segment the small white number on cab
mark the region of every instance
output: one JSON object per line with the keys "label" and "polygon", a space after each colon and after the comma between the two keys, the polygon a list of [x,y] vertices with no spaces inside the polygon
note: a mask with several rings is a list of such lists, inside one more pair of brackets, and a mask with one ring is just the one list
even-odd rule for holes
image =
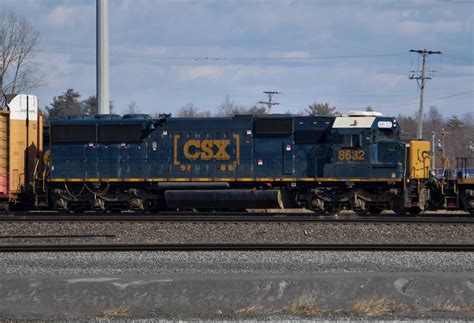
{"label": "small white number on cab", "polygon": [[392,122],[390,121],[379,121],[378,124],[378,128],[392,128]]}

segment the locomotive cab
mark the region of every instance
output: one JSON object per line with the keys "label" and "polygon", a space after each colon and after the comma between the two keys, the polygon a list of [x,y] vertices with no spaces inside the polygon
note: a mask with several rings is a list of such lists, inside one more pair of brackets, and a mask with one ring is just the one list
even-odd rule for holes
{"label": "locomotive cab", "polygon": [[351,112],[346,116],[336,117],[332,127],[333,149],[332,158],[332,162],[326,165],[324,173],[325,177],[344,178],[401,178],[403,174],[402,163],[403,165],[403,148],[400,144],[399,139],[400,133],[397,121],[391,117],[383,117],[381,113],[375,112]]}
{"label": "locomotive cab", "polygon": [[397,121],[392,117],[384,117],[380,112],[351,112],[347,115],[336,117],[332,125],[328,139],[331,157],[329,161],[324,165],[323,178],[325,182],[324,188],[314,188],[310,201],[311,208],[317,212],[324,212],[333,213],[346,209],[351,209],[361,214],[370,213],[379,213],[385,209],[404,209],[403,187],[405,148],[399,139],[399,127]]}

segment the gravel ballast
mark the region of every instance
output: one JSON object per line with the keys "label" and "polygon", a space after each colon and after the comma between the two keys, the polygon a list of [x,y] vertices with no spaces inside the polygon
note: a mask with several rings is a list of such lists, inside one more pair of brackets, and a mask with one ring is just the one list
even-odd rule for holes
{"label": "gravel ballast", "polygon": [[[406,223],[395,224],[387,223],[377,223],[293,222],[153,222],[88,221],[70,222],[13,222],[3,222],[0,228],[0,245],[7,245],[21,243],[129,243],[324,243],[333,244],[337,243],[410,244],[422,243],[427,244],[441,244],[445,243],[462,244],[470,244],[474,235],[474,224]],[[74,235],[79,236],[72,238],[60,238],[65,235]],[[31,236],[44,236],[35,238]]]}
{"label": "gravel ballast", "polygon": [[197,274],[220,273],[281,273],[348,272],[474,272],[474,253],[465,252],[343,252],[321,251],[287,251],[283,252],[255,251],[251,252],[223,251],[211,252],[144,252],[46,253],[6,253],[0,254],[0,275],[34,276],[51,275],[100,275],[123,274]]}
{"label": "gravel ballast", "polygon": [[[109,319],[113,318],[232,319],[270,319],[284,317],[305,318],[360,317],[393,318],[440,317],[466,319],[473,315],[474,291],[474,255],[469,252],[373,252],[297,251],[241,251],[183,252],[126,252],[0,253],[0,319]],[[3,222],[0,228],[0,245],[51,243],[300,243],[441,244],[445,243],[471,244],[474,234],[473,225],[449,224],[312,223],[258,222],[91,222],[32,222]],[[60,236],[77,235],[73,239]]]}

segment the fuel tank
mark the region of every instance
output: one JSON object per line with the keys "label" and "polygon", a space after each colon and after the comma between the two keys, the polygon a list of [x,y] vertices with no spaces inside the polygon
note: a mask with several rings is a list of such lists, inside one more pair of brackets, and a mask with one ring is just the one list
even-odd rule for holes
{"label": "fuel tank", "polygon": [[229,189],[225,190],[167,190],[165,193],[165,199],[169,208],[185,208],[208,209],[235,209],[258,208],[283,208],[283,205],[280,190],[262,190],[240,189]]}

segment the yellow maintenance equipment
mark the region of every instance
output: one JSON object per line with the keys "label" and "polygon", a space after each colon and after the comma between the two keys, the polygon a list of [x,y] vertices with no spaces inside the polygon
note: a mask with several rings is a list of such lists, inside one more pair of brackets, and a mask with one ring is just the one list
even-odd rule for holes
{"label": "yellow maintenance equipment", "polygon": [[409,159],[410,179],[416,179],[429,178],[430,164],[430,141],[410,141],[409,154],[410,158]]}

